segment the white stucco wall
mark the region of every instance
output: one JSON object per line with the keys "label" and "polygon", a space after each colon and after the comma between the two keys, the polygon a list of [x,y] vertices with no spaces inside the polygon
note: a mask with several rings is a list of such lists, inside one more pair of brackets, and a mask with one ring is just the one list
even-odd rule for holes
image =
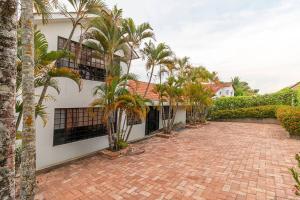
{"label": "white stucco wall", "polygon": [[[81,108],[88,107],[95,97],[93,97],[92,92],[95,87],[102,82],[95,81],[83,80],[82,89],[80,93],[78,87],[72,80],[61,78],[57,78],[61,93],[58,95],[55,90],[49,88],[47,94],[52,96],[55,100],[48,100],[44,102],[48,118],[46,126],[44,126],[42,121],[39,117],[37,120],[36,127],[37,136],[36,141],[36,162],[38,170],[56,165],[73,159],[78,158],[102,149],[108,147],[108,141],[107,136],[98,137],[79,141],[62,145],[54,146],[53,147],[54,124],[54,112],[55,108]],[[37,27],[46,37],[49,44],[49,50],[57,50],[57,40],[58,36],[68,38],[72,26],[70,22],[62,21],[50,22],[46,25],[42,25],[41,23],[37,23]],[[145,135],[145,121],[144,123],[134,126],[129,140],[142,139]],[[181,121],[185,123],[186,112],[184,108],[179,108],[175,121],[177,122]],[[80,31],[76,30],[72,39],[73,40],[78,42]],[[36,89],[36,95],[40,94],[42,88]],[[160,128],[162,128],[162,122],[160,116]]]}
{"label": "white stucco wall", "polygon": [[225,87],[220,89],[215,93],[215,97],[227,97],[234,96],[234,89],[231,85],[230,87]]}

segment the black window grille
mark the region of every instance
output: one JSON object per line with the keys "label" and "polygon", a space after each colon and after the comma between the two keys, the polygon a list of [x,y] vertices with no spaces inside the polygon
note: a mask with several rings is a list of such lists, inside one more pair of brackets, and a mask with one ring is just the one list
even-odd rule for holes
{"label": "black window grille", "polygon": [[[81,51],[79,57],[80,62],[78,64],[76,68],[75,69],[75,64],[74,59],[70,58],[64,58],[60,59],[56,62],[57,67],[68,67],[79,71],[80,74],[82,79],[98,81],[105,81],[105,76],[106,72],[105,67],[105,59],[104,55],[98,57],[99,54],[96,54],[95,50],[94,50],[83,45],[82,46]],[[79,43],[72,41],[71,41],[69,45],[68,50],[75,55],[78,54],[79,47]],[[62,37],[58,37],[58,50],[63,50],[64,46],[67,41],[67,39]]]}
{"label": "black window grille", "polygon": [[105,126],[102,121],[103,117],[103,108],[59,108],[55,110],[54,123],[54,135],[53,146],[64,144],[96,137],[101,136],[107,135],[107,131]]}
{"label": "black window grille", "polygon": [[170,111],[170,107],[168,106],[164,106],[163,109],[164,109],[162,115],[163,120],[166,120],[172,118],[173,114],[173,109],[171,109],[171,114]]}
{"label": "black window grille", "polygon": [[129,125],[135,125],[140,124],[142,123],[142,119],[136,114],[128,114],[127,117],[127,125],[131,126]]}

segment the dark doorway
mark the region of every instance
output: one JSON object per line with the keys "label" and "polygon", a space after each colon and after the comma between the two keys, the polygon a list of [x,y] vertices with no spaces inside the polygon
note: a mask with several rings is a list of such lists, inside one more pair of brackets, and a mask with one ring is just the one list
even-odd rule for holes
{"label": "dark doorway", "polygon": [[145,126],[146,131],[146,135],[148,135],[155,131],[159,129],[159,110],[156,108],[151,106],[149,111],[147,115],[146,122],[146,128]]}

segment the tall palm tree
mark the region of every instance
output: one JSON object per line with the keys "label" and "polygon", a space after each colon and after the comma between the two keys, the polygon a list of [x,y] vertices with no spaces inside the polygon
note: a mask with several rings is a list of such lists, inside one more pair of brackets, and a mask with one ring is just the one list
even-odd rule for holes
{"label": "tall palm tree", "polygon": [[179,75],[182,76],[184,76],[188,69],[192,67],[191,66],[189,62],[189,57],[185,57],[181,58],[176,58],[175,60],[178,66]]}
{"label": "tall palm tree", "polygon": [[146,39],[154,39],[154,35],[153,30],[149,23],[143,23],[139,25],[136,25],[131,17],[127,19],[123,20],[123,28],[126,34],[125,38],[131,50],[130,53],[130,57],[127,66],[127,73],[125,74],[129,74],[132,60],[133,60],[134,52],[139,49],[142,42]]}
{"label": "tall palm tree", "polygon": [[107,10],[106,6],[102,0],[67,0],[67,1],[72,8],[73,12],[69,12],[68,7],[64,4],[57,4],[58,7],[61,13],[71,20],[72,24],[72,28],[69,37],[67,41],[64,45],[64,49],[67,49],[76,29],[78,26],[82,26],[82,22],[87,19],[88,15],[93,14],[100,15],[102,12]]}
{"label": "tall palm tree", "polygon": [[22,24],[22,49],[23,53],[22,58],[22,88],[23,110],[23,123],[22,140],[22,144],[23,152],[22,150],[21,173],[21,181],[20,185],[21,189],[21,194],[20,192],[21,199],[33,199],[35,194],[36,179],[35,174],[36,169],[35,148],[35,102],[34,98],[35,93],[34,82],[34,37],[33,18],[34,20],[33,11],[33,0],[21,0]]}
{"label": "tall palm tree", "polygon": [[110,13],[103,13],[103,15],[91,21],[91,28],[87,35],[87,40],[85,43],[87,46],[97,51],[97,56],[101,57],[103,54],[107,59],[108,63],[106,65],[106,76],[113,74],[113,69],[116,69],[114,65],[119,65],[119,62],[127,62],[130,49],[125,39],[125,33],[121,27],[122,15],[122,10],[114,7]]}
{"label": "tall palm tree", "polygon": [[15,63],[16,55],[17,40],[16,35],[17,31],[17,18],[16,14],[17,6],[17,1],[13,0],[5,0],[1,1],[0,12],[0,52],[0,71],[2,75],[0,79],[0,147],[0,195],[0,199],[6,199],[11,200],[15,199],[15,166],[14,162],[15,148],[15,136],[16,132],[15,127],[15,109],[16,67]]}
{"label": "tall palm tree", "polygon": [[171,57],[173,53],[169,47],[165,44],[163,43],[159,43],[156,47],[153,42],[149,41],[151,42],[146,43],[144,48],[142,51],[144,60],[145,58],[146,60],[146,69],[151,71],[150,73],[150,77],[148,83],[143,97],[145,97],[147,95],[150,83],[151,83],[154,70],[156,66],[165,65],[169,63],[172,63]]}

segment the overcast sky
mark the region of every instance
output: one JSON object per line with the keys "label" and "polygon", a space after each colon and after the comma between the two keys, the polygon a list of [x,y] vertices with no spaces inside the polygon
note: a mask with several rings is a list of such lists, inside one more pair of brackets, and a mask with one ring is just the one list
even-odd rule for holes
{"label": "overcast sky", "polygon": [[[188,56],[193,64],[206,66],[209,70],[218,72],[220,78],[224,81],[230,81],[231,77],[238,76],[243,80],[248,81],[251,87],[260,89],[262,93],[273,92],[282,88],[290,85],[300,80],[300,0],[105,0],[110,7],[115,4],[124,11],[124,17],[131,17],[138,23],[149,22],[154,29],[156,36],[157,42],[166,42],[178,56]],[[140,75],[140,79],[147,80],[145,71],[145,67],[142,61],[136,61],[133,66],[132,71]]]}

